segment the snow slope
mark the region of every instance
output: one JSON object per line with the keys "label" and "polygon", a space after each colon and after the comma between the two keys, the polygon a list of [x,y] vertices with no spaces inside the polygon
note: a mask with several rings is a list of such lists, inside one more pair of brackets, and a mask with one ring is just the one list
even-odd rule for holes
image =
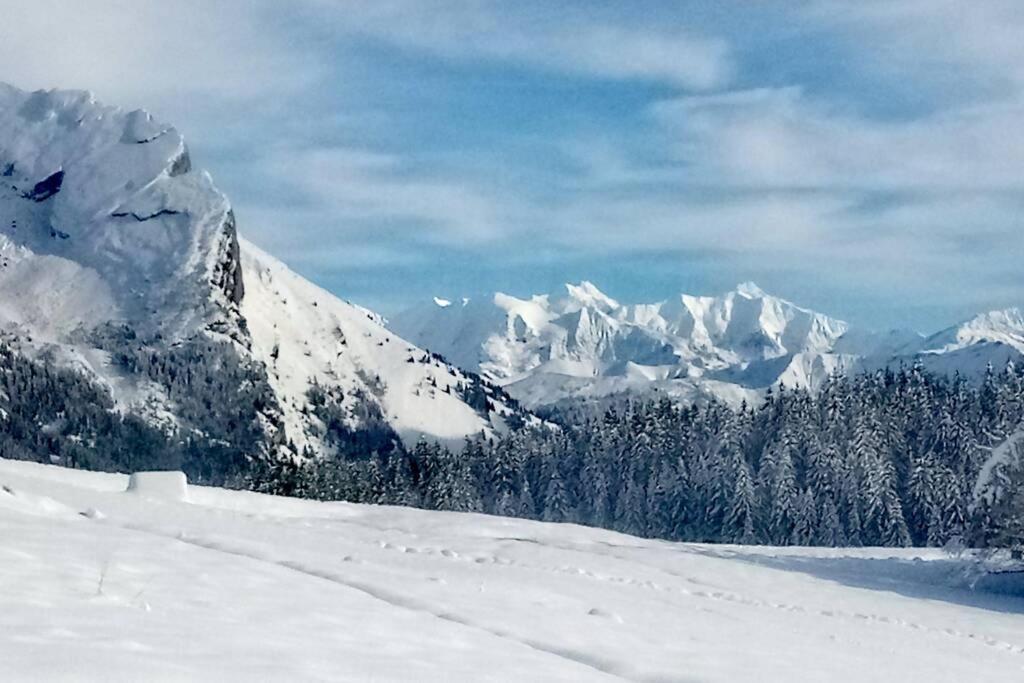
{"label": "snow slope", "polygon": [[972,592],[960,585],[961,565],[938,551],[787,549],[694,545],[642,540],[606,531],[464,514],[305,501],[194,487],[186,502],[125,493],[127,477],[0,460],[0,679],[7,681],[334,681],[357,680],[396,681],[613,681],[1019,681],[1024,675],[1024,599]]}
{"label": "snow slope", "polygon": [[1024,315],[1017,309],[988,313],[929,337],[905,330],[878,332],[850,328],[849,324],[770,295],[749,281],[718,297],[683,295],[659,303],[626,305],[604,294],[593,283],[567,284],[562,292],[521,299],[501,293],[479,300],[463,299],[461,305],[442,298],[406,310],[389,321],[392,330],[502,385],[514,396],[532,407],[574,398],[592,399],[622,393],[655,392],[690,401],[712,396],[735,403],[756,398],[762,389],[777,385],[815,389],[832,373],[918,362],[935,371],[977,378],[990,362],[995,368],[1024,356]]}
{"label": "snow slope", "polygon": [[982,377],[989,365],[997,369],[1005,366],[1007,362],[1024,360],[1024,313],[1018,308],[1010,308],[981,314],[924,339],[917,344],[902,350],[902,356],[910,355],[931,370],[946,373],[959,372],[963,377],[976,378]]}
{"label": "snow slope", "polygon": [[267,440],[322,450],[321,427],[309,414],[307,393],[314,384],[333,392],[350,412],[351,427],[359,428],[359,402],[374,404],[400,436],[459,440],[467,434],[500,430],[512,408],[490,387],[488,409],[469,407],[460,388],[475,381],[384,329],[380,316],[337,299],[238,237],[230,203],[205,172],[193,170],[183,136],[143,111],[129,112],[97,103],[90,93],[78,91],[25,92],[0,83],[0,336],[27,354],[45,355],[86,371],[108,387],[122,410],[143,414],[162,424],[175,424],[178,409],[154,383],[116,367],[107,348],[97,338],[97,330],[124,329],[158,355],[175,344],[202,337],[231,341],[238,357],[264,364],[287,434],[269,434]]}
{"label": "snow slope", "polygon": [[460,398],[459,388],[471,381],[464,372],[432,357],[385,328],[382,319],[373,312],[341,300],[298,275],[254,245],[242,239],[241,244],[243,276],[248,291],[240,306],[252,338],[252,355],[268,367],[268,377],[282,405],[288,434],[307,435],[315,419],[304,410],[307,404],[306,393],[313,384],[340,389],[347,397],[360,392],[379,404],[386,420],[409,443],[414,443],[421,435],[457,442],[467,435],[490,430],[512,411],[495,395],[495,409],[488,415],[481,415]]}

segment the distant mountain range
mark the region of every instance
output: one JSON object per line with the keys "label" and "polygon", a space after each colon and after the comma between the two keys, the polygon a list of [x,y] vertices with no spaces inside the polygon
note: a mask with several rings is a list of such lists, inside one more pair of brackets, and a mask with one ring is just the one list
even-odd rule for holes
{"label": "distant mountain range", "polygon": [[397,333],[501,385],[527,406],[537,407],[575,398],[596,399],[621,394],[661,393],[691,401],[711,396],[734,402],[752,400],[770,386],[816,388],[831,373],[918,362],[931,370],[977,378],[990,363],[997,368],[1024,355],[1024,317],[1018,308],[987,313],[930,336],[902,330],[875,332],[853,328],[846,323],[771,295],[749,281],[720,296],[680,295],[658,303],[622,305],[589,282],[565,285],[562,291],[522,299],[498,292],[491,297],[454,302],[439,297],[395,316],[388,325]]}

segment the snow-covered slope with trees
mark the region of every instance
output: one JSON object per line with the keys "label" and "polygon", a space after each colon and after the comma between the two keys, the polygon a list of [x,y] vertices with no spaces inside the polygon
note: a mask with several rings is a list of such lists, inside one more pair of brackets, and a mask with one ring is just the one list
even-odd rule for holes
{"label": "snow-covered slope with trees", "polygon": [[0,460],[0,679],[7,681],[485,681],[841,681],[1016,682],[1024,670],[1024,599],[969,589],[968,563],[936,550],[770,548],[667,543],[571,525],[341,503],[320,503],[190,486],[183,502],[176,482],[151,478],[127,492],[129,478]]}
{"label": "snow-covered slope with trees", "polygon": [[[193,169],[181,134],[142,111],[126,111],[97,103],[89,93],[76,91],[25,92],[0,84],[0,333],[7,348],[40,361],[79,369],[105,386],[122,412],[142,415],[154,424],[218,443],[238,443],[236,431],[246,431],[248,451],[332,452],[349,441],[377,447],[397,435],[412,442],[420,436],[457,440],[466,435],[501,428],[516,409],[501,391],[433,357],[384,328],[380,317],[317,288],[238,237],[231,205],[205,172]],[[207,420],[211,405],[223,410],[230,427]],[[223,379],[233,373],[244,380],[233,386]],[[201,382],[199,376],[221,377],[220,382]]]}
{"label": "snow-covered slope with trees", "polygon": [[[368,310],[341,300],[298,275],[252,244],[242,239],[243,277],[248,290],[240,305],[251,336],[252,355],[267,366],[271,386],[282,405],[287,433],[301,435],[322,430],[322,420],[309,410],[309,392],[314,385],[329,394],[360,398],[380,408],[380,418],[411,443],[421,436],[457,442],[468,435],[490,430],[513,412],[495,388],[429,354],[386,329],[380,316]],[[475,390],[481,401],[470,397]]]}
{"label": "snow-covered slope with trees", "polygon": [[563,292],[520,299],[503,293],[458,303],[439,298],[407,310],[389,321],[394,331],[500,384],[527,405],[552,404],[567,398],[597,398],[621,393],[658,392],[693,401],[710,395],[734,403],[753,398],[762,390],[775,385],[815,389],[832,373],[918,362],[934,370],[978,376],[990,363],[999,368],[1024,354],[1024,319],[1017,309],[987,314],[928,338],[902,329],[879,333],[851,328],[848,324],[766,293],[751,282],[717,297],[684,295],[654,304],[623,305],[588,282],[566,285]]}

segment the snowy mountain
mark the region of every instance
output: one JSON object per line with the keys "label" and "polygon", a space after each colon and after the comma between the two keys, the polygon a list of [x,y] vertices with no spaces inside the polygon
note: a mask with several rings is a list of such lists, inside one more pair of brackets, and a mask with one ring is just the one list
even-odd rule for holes
{"label": "snowy mountain", "polygon": [[424,346],[499,383],[530,406],[576,396],[599,396],[654,388],[690,399],[709,394],[739,399],[753,395],[753,390],[779,382],[794,386],[814,386],[833,371],[849,366],[856,354],[838,348],[849,327],[844,323],[770,295],[748,282],[719,297],[685,295],[655,304],[624,305],[606,295],[590,282],[565,286],[564,292],[521,299],[499,293],[486,300],[464,300],[463,304],[430,305],[414,308],[390,320],[392,329]]}
{"label": "snowy mountain", "polygon": [[552,404],[567,398],[598,398],[616,394],[655,391],[693,401],[711,395],[733,402],[753,398],[762,390],[773,385],[816,388],[830,373],[918,362],[938,372],[960,371],[965,376],[979,376],[990,362],[996,368],[1024,354],[1024,319],[1017,309],[986,314],[928,338],[905,329],[881,332],[853,329],[846,323],[766,293],[753,283],[745,283],[717,297],[682,295],[659,303],[628,305],[614,300],[589,282],[565,285],[564,291],[522,299],[500,293],[480,300],[463,299],[461,304],[439,299],[407,310],[389,321],[394,331],[502,385],[511,394],[530,406]]}
{"label": "snowy mountain", "polygon": [[1024,359],[1024,313],[1017,307],[982,314],[923,339],[900,350],[896,357],[900,359],[914,359],[933,372],[948,373],[959,372],[962,377],[975,378],[982,377],[989,365],[998,369],[1012,361],[1018,362]]}
{"label": "snowy mountain", "polygon": [[[143,111],[130,112],[100,104],[88,93],[73,91],[26,92],[0,84],[0,330],[5,347],[36,360],[79,369],[107,388],[122,412],[144,415],[150,422],[228,442],[233,438],[189,417],[217,409],[230,416],[231,428],[255,430],[265,450],[310,448],[327,452],[365,429],[413,440],[421,436],[457,440],[468,434],[499,429],[517,411],[500,390],[433,357],[384,328],[381,317],[326,293],[238,236],[231,205],[205,172],[193,168],[182,135]],[[196,379],[204,373],[243,377],[239,385],[215,389]]]}
{"label": "snowy mountain", "polygon": [[204,487],[150,479],[130,490],[129,477],[64,469],[0,459],[0,630],[0,676],[6,681],[512,681],[1019,681],[1024,650],[1024,598],[987,592],[985,576],[971,590],[970,558],[956,558],[939,549],[785,548],[667,543],[581,526],[382,506],[316,502]]}

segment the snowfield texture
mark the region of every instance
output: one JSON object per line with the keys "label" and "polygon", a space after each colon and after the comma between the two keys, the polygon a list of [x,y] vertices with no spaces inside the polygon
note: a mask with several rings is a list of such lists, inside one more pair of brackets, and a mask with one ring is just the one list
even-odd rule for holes
{"label": "snowfield texture", "polygon": [[281,441],[323,450],[317,438],[323,428],[308,413],[307,391],[316,384],[351,402],[374,402],[390,426],[411,443],[421,436],[458,441],[468,434],[500,430],[510,409],[494,394],[487,409],[469,407],[458,390],[470,380],[463,373],[435,360],[421,362],[427,354],[388,331],[379,316],[321,290],[238,236],[230,204],[206,173],[192,168],[183,136],[143,111],[128,112],[97,103],[90,93],[78,91],[25,92],[0,83],[0,336],[27,354],[43,355],[82,369],[107,386],[122,409],[173,424],[177,410],[158,385],[118,368],[95,339],[95,330],[109,324],[129,327],[140,341],[167,346],[202,335],[233,342],[239,355],[264,363],[287,433]]}
{"label": "snowfield texture", "polygon": [[501,293],[480,300],[462,300],[461,304],[438,298],[403,312],[390,321],[392,329],[416,343],[505,386],[510,394],[531,406],[556,403],[565,398],[597,398],[618,393],[656,391],[693,401],[711,395],[735,404],[754,400],[763,388],[780,385],[816,389],[830,373],[920,361],[929,369],[972,377],[982,374],[990,361],[997,368],[1024,355],[1024,318],[1017,308],[986,314],[928,338],[906,330],[875,333],[850,328],[848,324],[768,294],[752,283],[741,283],[735,290],[716,297],[683,295],[660,303],[628,305],[615,301],[589,282],[565,285],[564,291],[522,299]]}
{"label": "snowfield texture", "polygon": [[[304,501],[197,487],[188,490],[188,503],[127,493],[128,477],[0,460],[0,679],[6,681],[405,681],[613,681],[1024,681],[1024,600],[972,591],[962,585],[962,564],[935,550],[782,549],[680,544],[643,540],[601,530],[463,514]],[[158,474],[150,486],[166,492],[168,479]]]}

